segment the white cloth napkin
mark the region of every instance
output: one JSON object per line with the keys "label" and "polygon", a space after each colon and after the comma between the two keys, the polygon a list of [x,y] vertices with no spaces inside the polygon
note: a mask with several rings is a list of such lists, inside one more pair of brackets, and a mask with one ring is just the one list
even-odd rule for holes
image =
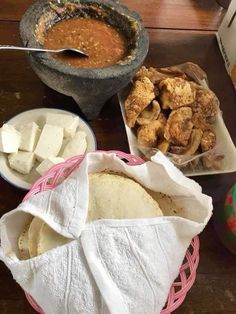
{"label": "white cloth napkin", "polygon": [[[169,161],[163,154],[157,153],[150,162],[136,166],[129,166],[114,154],[98,153],[89,153],[70,177],[53,190],[38,193],[1,218],[1,242],[0,257],[11,271],[15,279],[25,291],[29,293],[47,314],[73,314],[78,313],[93,314],[98,313],[109,314],[156,314],[160,312],[166,301],[170,287],[177,276],[186,252],[192,238],[202,231],[212,214],[212,202],[211,198],[203,194],[199,185],[186,177],[176,168]],[[184,208],[183,217],[159,217],[148,219],[98,220],[86,225],[88,202],[88,173],[102,171],[108,169],[124,173],[151,190],[164,193],[172,196],[176,203]],[[24,261],[18,259],[17,239],[25,224],[31,218],[30,214],[40,217],[59,233],[74,240],[66,245],[53,249],[37,257]]]}

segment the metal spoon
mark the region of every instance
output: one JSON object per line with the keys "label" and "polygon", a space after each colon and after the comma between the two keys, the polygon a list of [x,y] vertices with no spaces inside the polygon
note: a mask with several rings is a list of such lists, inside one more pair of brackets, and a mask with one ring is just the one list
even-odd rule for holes
{"label": "metal spoon", "polygon": [[89,55],[85,52],[75,48],[67,48],[53,49],[37,48],[27,47],[23,47],[8,45],[0,45],[0,50],[20,50],[27,51],[44,52],[58,53],[61,52],[67,52],[75,54],[75,53],[80,55],[88,57]]}

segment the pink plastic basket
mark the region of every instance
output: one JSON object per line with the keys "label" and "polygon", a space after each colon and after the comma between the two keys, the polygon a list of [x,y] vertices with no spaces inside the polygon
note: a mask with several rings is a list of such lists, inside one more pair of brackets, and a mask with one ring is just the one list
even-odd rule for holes
{"label": "pink plastic basket", "polygon": [[[191,288],[195,280],[196,276],[196,270],[198,266],[199,260],[199,240],[196,236],[192,241],[190,246],[187,251],[184,261],[180,269],[180,272],[178,277],[171,286],[168,298],[165,306],[161,313],[162,314],[168,314],[174,311],[181,305],[185,298],[187,293]],[[85,156],[75,156],[62,163],[58,164],[54,166],[43,176],[34,183],[29,192],[25,196],[24,200],[39,192],[49,190],[55,187],[72,173],[80,164],[84,157]],[[130,165],[138,165],[145,162],[139,157],[118,151],[105,151],[109,154],[114,154],[125,162]],[[35,310],[37,313],[44,314],[43,310],[39,307],[32,297],[29,294],[25,293],[27,299],[30,304]],[[98,153],[103,151],[97,151]]]}

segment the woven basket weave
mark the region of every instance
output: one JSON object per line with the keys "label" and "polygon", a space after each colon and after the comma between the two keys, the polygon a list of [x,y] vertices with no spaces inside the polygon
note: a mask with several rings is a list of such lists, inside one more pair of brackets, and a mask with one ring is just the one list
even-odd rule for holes
{"label": "woven basket weave", "polygon": [[[198,266],[199,260],[199,240],[197,236],[192,240],[191,244],[186,253],[184,261],[180,269],[180,272],[178,277],[172,285],[170,290],[166,304],[161,314],[168,314],[174,311],[181,305],[185,298],[187,293],[191,288],[195,280],[196,276],[196,270]],[[55,187],[72,173],[80,164],[84,157],[85,156],[75,156],[62,163],[58,164],[54,166],[43,176],[34,183],[30,190],[26,195],[24,199],[25,200],[29,198],[33,195],[39,192],[53,189]],[[118,151],[108,151],[105,153],[110,153],[114,154],[118,157],[126,162],[130,165],[138,165],[143,163],[144,161],[139,157]],[[39,307],[32,297],[29,294],[25,293],[26,297],[28,301],[37,313],[44,314],[43,310]]]}

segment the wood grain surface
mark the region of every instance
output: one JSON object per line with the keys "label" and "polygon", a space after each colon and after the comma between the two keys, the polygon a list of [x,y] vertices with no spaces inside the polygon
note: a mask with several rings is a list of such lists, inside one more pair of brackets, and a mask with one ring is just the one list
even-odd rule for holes
{"label": "wood grain surface", "polygon": [[[141,16],[146,27],[163,28],[205,30],[216,30],[226,11],[214,0],[120,0],[122,4],[126,5],[131,9],[137,11]],[[9,20],[18,21],[27,8],[35,1],[31,0],[0,0],[0,20]]]}
{"label": "wood grain surface", "polygon": [[[160,1],[150,1],[148,8],[144,1],[125,1],[144,14],[145,23],[150,26],[156,16],[155,9],[160,6],[164,13],[167,7],[172,16],[178,17],[166,21],[162,18],[164,24],[160,25],[161,18],[155,21],[156,27],[173,28],[202,29],[202,31],[190,31],[171,29],[162,30],[153,28],[149,29],[150,41],[149,53],[145,63],[154,66],[165,66],[178,64],[188,61],[196,62],[207,72],[210,86],[220,99],[224,120],[234,142],[236,143],[235,115],[236,109],[236,94],[230,79],[227,74],[217,44],[214,33],[208,31],[218,25],[222,13],[213,1],[163,1],[163,7]],[[228,252],[219,241],[214,230],[213,219],[200,236],[200,263],[198,268],[196,281],[183,304],[175,313],[182,314],[198,314],[205,313],[236,314],[236,256]],[[42,107],[66,109],[78,114],[82,114],[73,100],[50,89],[39,80],[32,70],[27,60],[27,54],[20,52],[0,52],[0,125],[16,114],[30,109]],[[96,135],[99,149],[116,149],[128,152],[128,144],[117,98],[115,96],[107,102],[98,118],[90,123]],[[16,284],[8,270],[3,263],[0,263],[0,314],[19,314],[34,313],[26,300],[20,287]],[[0,23],[0,43],[19,44],[18,23],[6,20],[18,20],[23,12],[32,1],[0,0],[0,19],[6,19]],[[196,179],[202,186],[204,192],[213,197],[214,211],[222,210],[226,193],[236,180],[235,172],[230,174],[198,177]],[[17,206],[22,199],[25,193],[12,186],[0,178],[0,216]],[[183,10],[179,8],[185,3],[185,12],[190,11],[193,17],[199,14],[199,7],[203,6],[203,13],[199,15],[198,23],[188,20],[188,24],[179,18]],[[218,9],[218,21],[213,25],[213,19],[207,23],[207,18]]]}

